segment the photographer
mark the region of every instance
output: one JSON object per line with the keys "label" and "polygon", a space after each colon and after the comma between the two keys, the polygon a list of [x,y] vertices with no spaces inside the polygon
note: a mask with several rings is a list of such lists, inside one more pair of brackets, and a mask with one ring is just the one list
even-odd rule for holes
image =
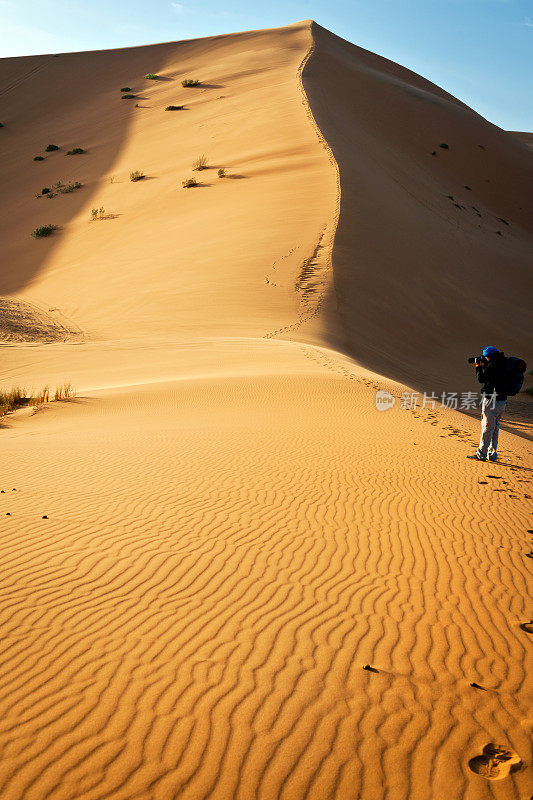
{"label": "photographer", "polygon": [[482,428],[479,446],[475,454],[466,457],[486,462],[487,458],[491,461],[497,461],[497,449],[500,419],[505,409],[507,397],[506,384],[506,358],[503,352],[499,352],[495,347],[489,346],[484,349],[481,357],[469,359],[469,363],[475,364],[477,378],[481,384],[482,404],[481,408],[482,416]]}

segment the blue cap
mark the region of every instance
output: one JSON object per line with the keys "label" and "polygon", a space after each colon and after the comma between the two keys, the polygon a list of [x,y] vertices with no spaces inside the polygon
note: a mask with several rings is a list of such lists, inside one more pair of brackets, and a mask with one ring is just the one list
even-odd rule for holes
{"label": "blue cap", "polygon": [[498,353],[499,352],[496,347],[490,346],[489,346],[484,348],[483,352],[483,356],[489,357],[489,358]]}

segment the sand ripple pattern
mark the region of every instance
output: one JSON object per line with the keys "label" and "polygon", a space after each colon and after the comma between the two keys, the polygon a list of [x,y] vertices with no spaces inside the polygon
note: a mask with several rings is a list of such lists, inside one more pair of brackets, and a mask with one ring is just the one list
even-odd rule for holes
{"label": "sand ripple pattern", "polygon": [[[312,379],[287,377],[151,387],[96,402],[62,407],[56,421],[34,417],[31,458],[17,433],[4,432],[3,492],[0,496],[0,795],[3,800],[167,800],[171,798],[258,798],[476,799],[525,797],[527,776],[522,770],[494,783],[474,774],[467,764],[489,742],[500,742],[530,763],[524,657],[532,641],[518,624],[527,618],[526,506],[503,493],[493,494],[490,515],[478,502],[463,442],[446,438],[437,470],[417,454],[436,439],[435,428],[401,411],[379,415],[372,406],[372,391],[326,367]],[[463,492],[452,498],[445,487],[463,469]],[[374,436],[370,416],[380,416],[385,436]],[[403,446],[390,447],[393,431]],[[490,464],[491,475],[504,469]]]}

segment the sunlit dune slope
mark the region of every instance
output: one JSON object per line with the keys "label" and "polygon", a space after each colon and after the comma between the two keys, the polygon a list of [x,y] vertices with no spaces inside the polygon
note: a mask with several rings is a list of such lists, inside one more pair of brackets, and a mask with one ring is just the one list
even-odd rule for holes
{"label": "sunlit dune slope", "polygon": [[[0,79],[5,87],[2,174],[2,213],[5,243],[0,291],[62,314],[88,337],[199,335],[263,335],[297,322],[304,308],[295,287],[304,264],[323,241],[336,191],[335,173],[310,121],[298,73],[312,43],[309,22],[278,29],[122,50],[4,60],[0,65]],[[33,196],[56,181],[81,180],[81,190],[51,199]],[[61,229],[48,239],[35,241],[30,234],[37,225],[58,224]],[[192,162],[205,153],[208,169],[193,173]],[[90,223],[91,208],[105,208],[105,219]],[[128,179],[132,170],[143,170],[146,179],[133,183]],[[182,180],[195,176],[200,186],[184,190]],[[182,88],[184,78],[200,79],[200,87]],[[135,99],[121,99],[121,87],[131,87]],[[87,149],[85,155],[65,156],[73,146]],[[59,152],[42,153],[48,142],[60,145]],[[165,111],[167,105],[185,105],[182,111]],[[218,178],[218,168],[225,168],[228,177]],[[150,72],[158,75],[158,80],[143,79]],[[47,160],[32,161],[41,152]]]}

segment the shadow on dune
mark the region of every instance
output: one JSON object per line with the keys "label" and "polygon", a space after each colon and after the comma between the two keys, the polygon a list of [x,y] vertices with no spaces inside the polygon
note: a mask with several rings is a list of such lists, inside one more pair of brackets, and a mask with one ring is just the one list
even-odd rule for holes
{"label": "shadow on dune", "polygon": [[[60,58],[49,55],[0,60],[0,83],[2,87],[3,117],[8,123],[2,132],[4,152],[10,157],[1,159],[0,178],[3,188],[1,218],[10,234],[4,237],[2,265],[0,272],[0,294],[14,294],[29,285],[68,234],[65,227],[94,196],[96,203],[101,180],[108,173],[126,141],[135,105],[121,99],[120,87],[125,84],[116,75],[130,75],[133,86],[145,71],[147,62],[156,63],[162,69],[175,45],[164,44],[110,51],[62,54]],[[31,200],[41,189],[67,177],[83,182],[83,191],[45,203]],[[37,226],[54,223],[58,226],[57,235],[35,241],[30,234]],[[82,146],[87,152],[78,158],[65,158],[66,150]],[[61,150],[44,153],[47,143],[57,143]],[[44,161],[32,162],[39,153],[46,157]],[[107,214],[106,219],[114,218],[119,214]]]}
{"label": "shadow on dune", "polygon": [[[466,359],[489,344],[530,361],[533,356],[528,298],[533,288],[529,268],[533,229],[532,199],[533,167],[528,149],[517,138],[492,125],[455,98],[414,73],[351,44],[312,23],[315,48],[304,69],[302,79],[312,112],[340,173],[339,215],[333,250],[333,297],[326,307],[336,309],[328,327],[343,333],[330,336],[329,343],[356,358],[362,365],[423,392],[452,392],[477,391],[479,385]],[[532,406],[523,404],[530,419]]]}

